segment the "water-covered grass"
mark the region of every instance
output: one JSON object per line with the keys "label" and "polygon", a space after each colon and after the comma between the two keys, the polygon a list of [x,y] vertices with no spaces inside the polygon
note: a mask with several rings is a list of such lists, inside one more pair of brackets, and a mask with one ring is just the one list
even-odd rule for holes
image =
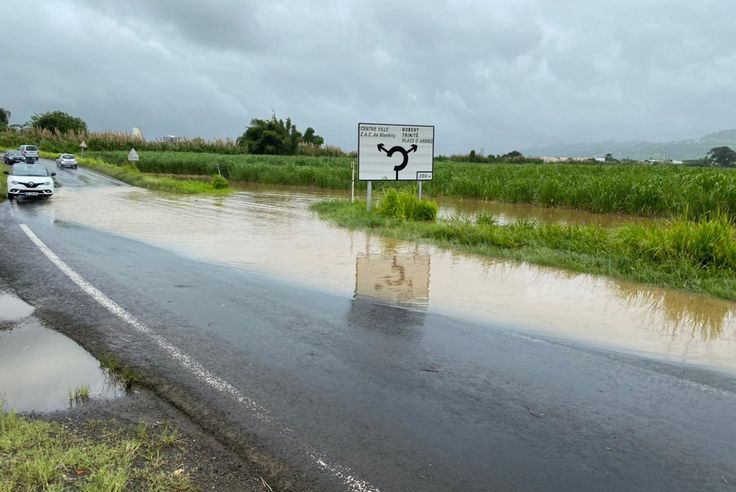
{"label": "water-covered grass", "polygon": [[541,224],[529,221],[500,226],[485,215],[479,222],[462,219],[442,219],[435,222],[405,220],[386,216],[377,212],[379,206],[369,213],[363,203],[351,203],[342,199],[313,204],[313,209],[322,217],[339,225],[356,229],[367,229],[384,235],[401,239],[425,241],[443,247],[496,257],[517,260],[592,274],[599,274],[646,283],[704,293],[731,300],[736,300],[736,230],[731,219],[722,214],[698,222],[682,219],[646,224],[628,224],[612,228],[595,225]]}
{"label": "water-covered grass", "polygon": [[[423,186],[429,196],[459,197],[580,209],[600,213],[612,213],[659,217],[675,217],[706,218],[720,212],[736,218],[736,170],[720,168],[701,168],[667,165],[521,164],[483,164],[448,162],[435,162],[434,179]],[[143,151],[137,166],[142,172],[190,175],[213,175],[219,167],[232,180],[273,184],[308,186],[336,189],[350,189],[352,158],[337,157],[231,155],[200,153]],[[127,156],[126,152],[99,152],[92,155],[108,163],[123,164]],[[374,183],[376,190],[392,187],[407,188],[414,183]],[[358,182],[358,189],[364,188],[364,183]]]}

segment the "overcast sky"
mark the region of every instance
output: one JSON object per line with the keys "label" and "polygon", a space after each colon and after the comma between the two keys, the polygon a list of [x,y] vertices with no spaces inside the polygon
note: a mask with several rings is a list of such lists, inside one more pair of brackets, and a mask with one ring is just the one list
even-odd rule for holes
{"label": "overcast sky", "polygon": [[138,125],[148,139],[169,134],[210,137],[238,137],[252,118],[291,116],[301,130],[311,125],[330,143],[355,150],[358,121],[436,124],[436,148],[441,154],[482,148],[492,153],[559,142],[619,140],[669,140],[701,136],[719,129],[736,127],[736,2],[732,0],[498,0],[394,1],[304,0],[1,0],[0,11],[4,32],[0,48],[0,106],[12,111],[11,122],[24,122],[34,113],[57,109],[82,117],[92,130],[129,130]]}

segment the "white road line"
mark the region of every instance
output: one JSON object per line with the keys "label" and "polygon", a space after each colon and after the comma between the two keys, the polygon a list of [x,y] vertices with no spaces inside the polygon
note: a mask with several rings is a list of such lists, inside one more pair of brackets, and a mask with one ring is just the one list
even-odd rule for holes
{"label": "white road line", "polygon": [[[170,357],[179,363],[200,381],[225,394],[240,404],[245,405],[261,422],[270,423],[275,420],[266,409],[257,404],[254,400],[244,395],[231,384],[212,373],[190,356],[145,325],[87,281],[56,255],[46,244],[42,242],[26,224],[20,224],[21,229],[49,260],[86,293],[113,314],[124,321],[149,338],[164,352]],[[352,491],[357,492],[380,492],[377,488],[364,481],[353,477],[349,468],[329,462],[317,452],[306,447],[302,446],[310,460],[320,468],[338,479]]]}

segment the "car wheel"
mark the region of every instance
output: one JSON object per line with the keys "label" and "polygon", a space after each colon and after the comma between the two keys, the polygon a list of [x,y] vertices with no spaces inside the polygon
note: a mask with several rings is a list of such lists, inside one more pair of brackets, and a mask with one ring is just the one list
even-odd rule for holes
{"label": "car wheel", "polygon": [[12,194],[8,193],[7,197],[9,201],[10,201],[14,200],[15,196]]}
{"label": "car wheel", "polygon": [[76,165],[73,166],[75,170],[76,169],[79,167]]}

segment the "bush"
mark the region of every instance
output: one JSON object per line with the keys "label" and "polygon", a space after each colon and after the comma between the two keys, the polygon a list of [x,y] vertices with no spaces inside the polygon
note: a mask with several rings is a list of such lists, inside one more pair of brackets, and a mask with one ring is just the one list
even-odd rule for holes
{"label": "bush", "polygon": [[229,187],[229,183],[227,179],[226,179],[222,176],[218,175],[214,175],[211,183],[214,189],[224,189]]}
{"label": "bush", "polygon": [[403,220],[426,221],[435,221],[439,207],[435,201],[420,199],[413,193],[408,191],[399,191],[395,189],[389,189],[384,195],[377,206],[377,210],[380,215],[388,217],[394,217]]}

